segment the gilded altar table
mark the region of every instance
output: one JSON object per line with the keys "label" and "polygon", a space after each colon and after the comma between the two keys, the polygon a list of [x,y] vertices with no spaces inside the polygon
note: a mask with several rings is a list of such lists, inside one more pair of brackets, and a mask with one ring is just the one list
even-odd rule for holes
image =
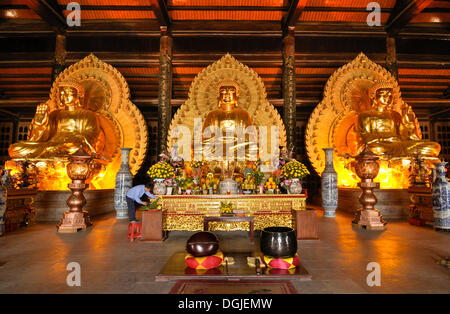
{"label": "gilded altar table", "polygon": [[[256,194],[254,195],[168,195],[160,196],[163,215],[163,229],[168,231],[175,230],[199,231],[203,229],[204,216],[220,216],[220,202],[230,202],[236,215],[254,216],[254,228],[260,230],[272,226],[280,226],[295,227],[293,223],[295,211],[302,210],[306,210],[306,195],[302,194],[295,195],[291,194],[281,195]],[[236,222],[230,223],[210,222],[210,230],[249,230],[249,222]]]}

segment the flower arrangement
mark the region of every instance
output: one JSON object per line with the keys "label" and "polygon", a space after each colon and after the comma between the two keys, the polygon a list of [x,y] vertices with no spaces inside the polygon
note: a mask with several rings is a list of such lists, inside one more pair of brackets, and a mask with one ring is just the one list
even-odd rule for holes
{"label": "flower arrangement", "polygon": [[190,163],[190,167],[191,167],[193,171],[192,173],[193,179],[195,184],[200,185],[201,185],[202,178],[203,174],[204,166],[205,168],[206,164],[204,161],[195,160]]}
{"label": "flower arrangement", "polygon": [[253,174],[256,187],[257,186],[261,185],[262,182],[265,176],[265,174],[263,172],[259,171],[254,171]]}
{"label": "flower arrangement", "polygon": [[147,173],[152,179],[163,179],[172,178],[175,176],[175,172],[173,167],[165,161],[160,161],[150,167]]}
{"label": "flower arrangement", "polygon": [[291,179],[287,179],[282,181],[281,180],[280,185],[281,187],[286,188],[290,186],[292,184],[292,180]]}
{"label": "flower arrangement", "polygon": [[143,206],[139,207],[139,210],[144,211],[150,210],[161,209],[161,203],[159,202],[160,198],[155,198],[157,199],[151,200],[148,204],[148,205]]}
{"label": "flower arrangement", "polygon": [[172,166],[174,169],[175,173],[179,173],[179,169],[184,168],[184,162],[183,158],[177,155],[177,152],[175,148],[172,148],[170,155],[170,156],[164,153],[160,154],[159,156],[161,161],[165,162]]}
{"label": "flower arrangement", "polygon": [[305,177],[310,174],[310,173],[304,164],[301,163],[294,159],[294,160],[291,161],[287,163],[282,167],[281,172],[282,176],[286,178],[287,179],[297,178],[301,179]]}
{"label": "flower arrangement", "polygon": [[174,178],[169,178],[165,179],[163,183],[168,187],[176,187],[177,185],[177,180]]}
{"label": "flower arrangement", "polygon": [[192,190],[195,186],[196,185],[192,179],[188,177],[183,179],[181,187],[182,187],[182,190]]}
{"label": "flower arrangement", "polygon": [[205,163],[203,161],[195,160],[191,162],[190,166],[193,168],[201,168],[203,167]]}
{"label": "flower arrangement", "polygon": [[295,159],[292,158],[293,152],[291,151],[282,150],[279,159],[279,163],[278,165],[279,169],[280,169],[289,162]]}

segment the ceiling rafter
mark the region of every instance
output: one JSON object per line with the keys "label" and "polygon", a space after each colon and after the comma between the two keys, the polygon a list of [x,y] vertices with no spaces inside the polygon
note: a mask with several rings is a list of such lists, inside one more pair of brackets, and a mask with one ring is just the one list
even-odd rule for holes
{"label": "ceiling rafter", "polygon": [[160,26],[170,26],[171,22],[170,16],[169,16],[166,4],[164,0],[150,0],[151,6]]}
{"label": "ceiling rafter", "polygon": [[67,26],[66,19],[63,14],[58,4],[57,0],[27,0],[26,3],[28,7],[41,17],[42,20],[52,27],[52,29],[58,33],[62,33],[66,30]]}
{"label": "ceiling rafter", "polygon": [[435,0],[413,0],[409,1],[401,0],[397,0],[394,8],[386,25],[386,31],[389,35],[394,36],[398,34],[411,20],[419,14]]}
{"label": "ceiling rafter", "polygon": [[294,26],[295,27],[306,5],[308,1],[309,0],[292,0],[287,14],[283,20],[282,22],[283,28],[286,28],[290,26]]}

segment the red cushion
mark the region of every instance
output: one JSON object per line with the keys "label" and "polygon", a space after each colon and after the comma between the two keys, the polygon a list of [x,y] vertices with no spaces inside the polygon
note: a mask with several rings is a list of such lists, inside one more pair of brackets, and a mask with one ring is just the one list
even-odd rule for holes
{"label": "red cushion", "polygon": [[263,261],[266,266],[270,268],[279,269],[290,269],[294,268],[298,266],[300,262],[300,259],[297,253],[296,253],[294,257],[284,258],[276,258],[269,256],[263,256]]}
{"label": "red cushion", "polygon": [[190,254],[187,254],[185,258],[185,262],[188,267],[195,269],[210,269],[218,267],[222,265],[223,260],[224,256],[222,252],[219,249],[214,255],[199,257],[195,257]]}

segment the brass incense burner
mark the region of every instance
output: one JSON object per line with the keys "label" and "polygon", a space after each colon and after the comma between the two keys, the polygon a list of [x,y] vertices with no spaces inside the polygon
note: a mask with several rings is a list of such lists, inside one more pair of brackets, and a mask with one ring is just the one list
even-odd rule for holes
{"label": "brass incense burner", "polygon": [[70,233],[77,232],[81,230],[84,230],[92,224],[88,215],[89,212],[82,210],[86,203],[86,199],[83,194],[83,192],[89,185],[84,183],[91,176],[93,159],[81,146],[74,154],[69,157],[69,163],[67,166],[67,172],[72,181],[68,186],[72,192],[71,196],[67,199],[67,204],[69,207],[69,211],[65,212],[63,217],[57,227],[57,231],[63,233]]}
{"label": "brass incense burner", "polygon": [[356,212],[352,223],[358,226],[371,230],[384,230],[386,222],[385,223],[379,210],[375,209],[375,204],[377,203],[377,199],[374,193],[374,189],[379,187],[379,183],[373,181],[378,174],[380,167],[378,163],[379,157],[373,153],[366,147],[356,158],[356,164],[355,169],[358,176],[360,177],[361,181],[358,185],[361,189],[362,193],[359,200],[363,207]]}

